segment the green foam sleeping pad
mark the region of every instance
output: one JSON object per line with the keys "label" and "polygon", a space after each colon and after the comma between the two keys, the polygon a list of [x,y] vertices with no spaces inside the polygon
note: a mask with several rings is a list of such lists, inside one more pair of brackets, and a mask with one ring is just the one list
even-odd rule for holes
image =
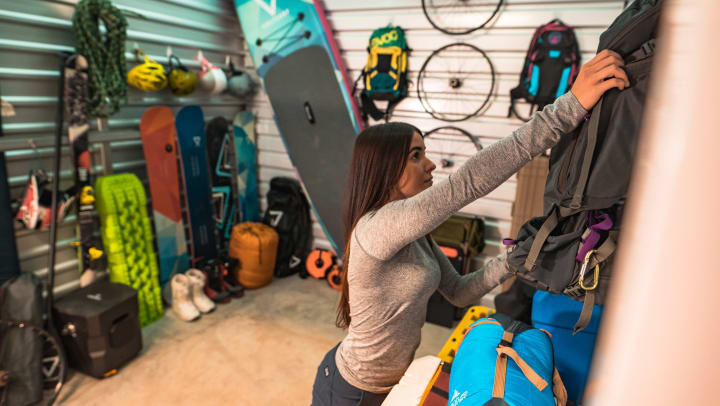
{"label": "green foam sleeping pad", "polygon": [[162,317],[164,311],[161,294],[158,263],[154,248],[151,222],[146,210],[147,202],[144,187],[135,174],[118,174],[97,178],[95,190],[96,206],[101,222],[101,234],[108,262],[111,281],[125,284],[133,288],[138,292],[139,312],[139,321],[143,327]]}

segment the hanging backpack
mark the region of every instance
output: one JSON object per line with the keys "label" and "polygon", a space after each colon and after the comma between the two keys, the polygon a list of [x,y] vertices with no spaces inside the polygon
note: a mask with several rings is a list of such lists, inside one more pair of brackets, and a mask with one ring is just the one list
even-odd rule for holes
{"label": "hanging backpack", "polygon": [[262,222],[272,227],[277,233],[279,237],[274,275],[278,277],[285,277],[300,272],[301,277],[308,277],[303,262],[310,251],[313,237],[312,232],[312,221],[310,215],[310,206],[299,182],[293,178],[281,177],[273,177],[270,183],[270,189],[267,194],[267,207]]}
{"label": "hanging backpack", "polygon": [[536,108],[540,111],[545,105],[553,103],[555,99],[568,91],[571,87],[579,71],[580,63],[580,56],[579,47],[572,27],[566,25],[557,18],[550,22],[537,28],[531,41],[520,76],[520,84],[509,92],[511,100],[508,117],[513,114],[526,121],[530,118],[520,117],[516,110],[515,101],[519,99],[523,99],[531,104],[531,112]]}
{"label": "hanging backpack", "polygon": [[562,294],[584,302],[583,309],[574,330],[581,331],[591,319],[593,305],[604,302],[611,275],[613,258],[632,168],[633,157],[642,119],[644,102],[649,83],[657,26],[662,0],[637,0],[620,14],[609,28],[601,35],[598,50],[611,49],[623,57],[631,86],[622,91],[612,89],[605,93],[586,118],[585,122],[570,134],[564,136],[552,150],[544,197],[544,216],[534,218],[525,223],[519,231],[516,240],[504,241],[515,246],[508,256],[508,262],[518,275],[539,289]]}
{"label": "hanging backpack", "polygon": [[[375,120],[384,119],[388,121],[392,110],[401,100],[407,96],[407,57],[408,49],[403,30],[399,27],[389,26],[374,30],[369,41],[367,62],[361,74],[355,82],[353,94],[355,94],[359,81],[362,80],[364,87],[360,94],[360,101],[363,117],[366,121],[368,115]],[[384,100],[388,103],[385,113],[375,106],[374,100]]]}
{"label": "hanging backpack", "polygon": [[549,333],[539,330],[501,314],[495,314],[490,318],[481,318],[469,326],[452,363],[448,391],[448,406],[501,406],[506,405],[565,406],[567,399],[567,394],[561,378],[554,364],[553,348]]}

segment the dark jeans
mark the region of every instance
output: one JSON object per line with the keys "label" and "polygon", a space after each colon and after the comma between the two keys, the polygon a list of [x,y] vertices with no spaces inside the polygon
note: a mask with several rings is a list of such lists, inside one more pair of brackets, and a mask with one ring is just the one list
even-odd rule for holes
{"label": "dark jeans", "polygon": [[311,406],[380,406],[388,394],[378,394],[362,390],[353,386],[346,381],[337,370],[335,362],[335,356],[339,343],[327,353],[320,364],[318,368],[313,388],[313,393]]}

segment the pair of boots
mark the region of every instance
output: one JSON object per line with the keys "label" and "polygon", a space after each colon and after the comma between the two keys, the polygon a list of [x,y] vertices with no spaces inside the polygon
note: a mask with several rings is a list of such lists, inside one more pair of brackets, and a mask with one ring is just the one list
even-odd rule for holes
{"label": "pair of boots", "polygon": [[205,294],[212,300],[217,303],[225,304],[230,302],[232,298],[241,298],[244,294],[244,287],[236,282],[234,275],[238,260],[227,257],[221,257],[217,260],[209,261],[204,268],[204,274],[208,277],[208,282],[205,288]]}
{"label": "pair of boots", "polygon": [[190,269],[184,274],[177,273],[171,278],[172,302],[172,309],[179,318],[184,321],[192,321],[200,317],[201,313],[208,313],[214,310],[217,305],[205,295],[204,290],[206,283],[206,277],[204,273],[197,269]]}

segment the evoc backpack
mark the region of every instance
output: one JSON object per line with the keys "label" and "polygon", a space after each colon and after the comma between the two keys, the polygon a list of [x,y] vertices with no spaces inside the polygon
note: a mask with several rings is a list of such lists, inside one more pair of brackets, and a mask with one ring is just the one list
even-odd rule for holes
{"label": "evoc backpack", "polygon": [[[374,30],[369,41],[367,62],[361,74],[356,81],[353,91],[355,93],[359,81],[362,80],[364,87],[360,94],[360,101],[363,117],[366,121],[368,115],[375,120],[385,119],[387,121],[394,106],[407,96],[407,57],[408,49],[403,30],[399,27],[390,26]],[[388,103],[385,113],[375,106],[374,100],[384,100]]]}
{"label": "evoc backpack", "polygon": [[449,406],[506,406],[510,405],[565,406],[567,399],[567,393],[561,378],[554,364],[553,347],[551,339],[547,332],[540,330],[501,314],[496,314],[488,318],[482,318],[473,323],[468,329],[453,360],[448,388]]}
{"label": "evoc backpack", "polygon": [[310,215],[310,207],[299,182],[293,178],[281,177],[273,177],[270,183],[270,189],[267,194],[267,207],[262,222],[272,227],[278,233],[279,239],[274,276],[283,277],[299,272],[301,277],[307,277],[307,272],[304,267],[304,261],[310,250],[312,242],[312,223]]}
{"label": "evoc backpack", "polygon": [[571,87],[579,71],[580,63],[580,54],[578,44],[572,27],[566,25],[556,18],[550,22],[537,28],[531,41],[520,76],[520,84],[510,91],[511,102],[508,117],[514,114],[525,121],[529,120],[516,112],[515,100],[523,99],[531,104],[531,113],[534,109],[541,110],[545,105],[553,103],[556,98],[566,93]]}
{"label": "evoc backpack", "polygon": [[563,293],[572,298],[584,302],[580,317],[575,327],[576,332],[586,327],[592,314],[592,304],[603,304],[611,275],[613,257],[626,196],[649,82],[656,35],[662,0],[637,0],[620,14],[609,28],[601,35],[598,50],[611,49],[622,56],[631,86],[622,91],[611,89],[604,94],[580,126],[570,134],[564,135],[559,143],[552,149],[544,196],[544,216],[531,219],[522,226],[515,240],[505,241],[516,246],[508,255],[508,261],[518,275],[538,288],[554,293]]}

